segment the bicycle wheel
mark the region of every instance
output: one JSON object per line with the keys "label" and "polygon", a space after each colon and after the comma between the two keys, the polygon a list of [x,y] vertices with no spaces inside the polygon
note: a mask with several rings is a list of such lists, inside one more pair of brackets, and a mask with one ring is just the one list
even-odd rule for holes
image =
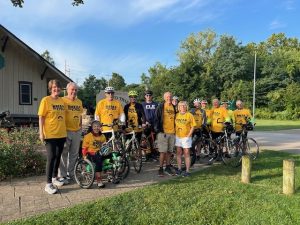
{"label": "bicycle wheel", "polygon": [[135,140],[132,147],[131,152],[131,159],[133,163],[134,168],[137,173],[140,173],[141,172],[142,164],[142,151],[140,147],[139,146],[139,145],[136,140]]}
{"label": "bicycle wheel", "polygon": [[117,174],[120,179],[125,179],[128,175],[130,170],[130,166],[129,161],[126,155],[125,154],[121,156],[120,164],[118,168],[117,169]]}
{"label": "bicycle wheel", "polygon": [[221,152],[223,164],[233,167],[237,167],[241,165],[241,161],[242,153],[240,146],[238,144],[234,144],[232,140],[228,139],[229,140],[225,140],[223,144],[223,151]]}
{"label": "bicycle wheel", "polygon": [[95,172],[93,163],[90,160],[86,159],[79,159],[75,164],[74,176],[75,180],[77,183],[81,188],[86,188],[86,189],[91,187],[94,181],[95,177]]}
{"label": "bicycle wheel", "polygon": [[254,160],[258,157],[259,151],[259,147],[256,141],[252,138],[247,138],[246,143],[246,147],[245,151],[246,150],[245,154],[249,155],[252,160]]}
{"label": "bicycle wheel", "polygon": [[140,143],[140,146],[143,156],[146,156],[150,154],[151,152],[151,145],[149,141],[146,136],[142,136]]}

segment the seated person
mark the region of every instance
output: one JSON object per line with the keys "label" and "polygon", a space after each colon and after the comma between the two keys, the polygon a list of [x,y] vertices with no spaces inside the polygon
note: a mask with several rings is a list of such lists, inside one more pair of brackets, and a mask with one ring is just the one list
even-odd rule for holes
{"label": "seated person", "polygon": [[103,183],[101,178],[102,166],[103,159],[99,152],[102,145],[106,140],[105,136],[101,133],[101,126],[99,121],[93,121],[91,125],[92,129],[92,131],[84,136],[82,147],[82,151],[83,157],[88,157],[91,161],[95,163],[95,174],[98,188],[104,188],[105,184]]}

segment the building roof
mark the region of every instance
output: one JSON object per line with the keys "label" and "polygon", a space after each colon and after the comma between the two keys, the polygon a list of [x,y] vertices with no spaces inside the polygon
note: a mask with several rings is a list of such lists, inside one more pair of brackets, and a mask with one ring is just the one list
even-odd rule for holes
{"label": "building roof", "polygon": [[[56,67],[48,61],[42,57],[42,56],[29,46],[12,33],[2,25],[0,23],[0,30],[3,30],[5,34],[6,33],[8,38],[7,40],[11,39],[31,54],[33,55],[33,57],[45,64],[45,68],[48,68],[52,70],[57,74],[64,80],[67,82],[72,82],[72,79],[67,76],[61,71]],[[3,52],[5,47],[6,46],[0,46],[0,50]]]}

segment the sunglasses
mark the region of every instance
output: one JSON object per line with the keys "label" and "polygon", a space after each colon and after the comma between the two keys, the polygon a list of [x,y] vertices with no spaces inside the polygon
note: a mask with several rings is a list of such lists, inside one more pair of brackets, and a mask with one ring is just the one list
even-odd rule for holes
{"label": "sunglasses", "polygon": [[129,96],[129,98],[136,98],[136,96]]}
{"label": "sunglasses", "polygon": [[147,94],[145,95],[148,97],[152,96],[153,95]]}
{"label": "sunglasses", "polygon": [[112,95],[115,93],[113,92],[108,92],[105,94]]}

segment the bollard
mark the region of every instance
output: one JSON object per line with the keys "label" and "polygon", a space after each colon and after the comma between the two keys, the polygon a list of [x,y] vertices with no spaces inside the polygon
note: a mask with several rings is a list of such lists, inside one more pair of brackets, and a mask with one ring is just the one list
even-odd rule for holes
{"label": "bollard", "polygon": [[283,160],[283,194],[294,194],[295,192],[295,163],[293,159],[289,159],[287,160]]}
{"label": "bollard", "polygon": [[250,155],[246,155],[242,156],[242,169],[241,182],[244,183],[250,183],[251,181],[251,160],[249,156]]}

